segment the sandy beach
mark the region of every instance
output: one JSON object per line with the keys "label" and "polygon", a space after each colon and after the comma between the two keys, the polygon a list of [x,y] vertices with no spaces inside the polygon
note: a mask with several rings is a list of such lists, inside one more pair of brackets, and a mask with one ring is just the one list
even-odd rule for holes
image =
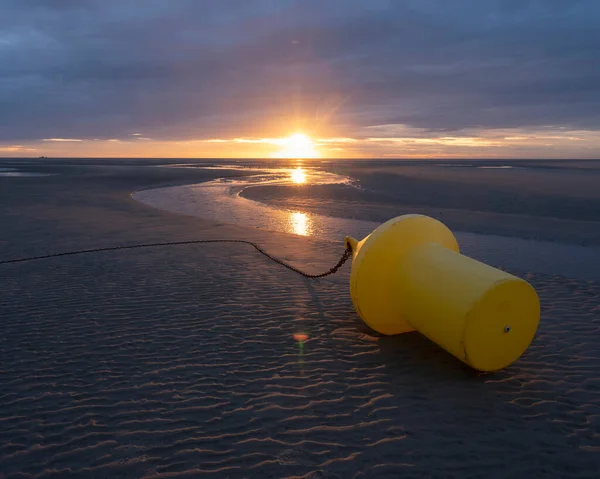
{"label": "sandy beach", "polygon": [[[542,320],[532,345],[517,363],[496,374],[477,374],[417,333],[381,338],[363,325],[353,308],[348,292],[349,264],[329,278],[309,281],[266,259],[247,245],[209,244],[110,252],[0,265],[0,478],[237,478],[554,477],[597,478],[600,471],[600,281],[516,270],[536,287],[542,303]],[[51,161],[26,163],[6,160],[0,166],[52,175],[40,177],[0,177],[0,261],[57,252],[129,244],[223,238],[255,241],[274,255],[310,272],[322,272],[335,263],[343,251],[342,243],[263,230],[161,211],[131,199],[133,191],[170,185],[191,184],[240,172],[158,167],[166,161]],[[571,220],[569,211],[580,210],[582,192],[566,203],[559,238],[579,245],[587,233],[593,246],[600,242],[597,226],[589,222],[593,209]],[[540,216],[536,224],[516,220],[500,232],[493,229],[499,211],[489,208],[485,231],[545,238],[553,231],[551,221]],[[437,187],[440,179],[420,178],[419,187]],[[467,214],[455,214],[455,224],[475,223]],[[307,335],[302,351],[293,335]],[[569,221],[580,225],[577,230],[567,230]],[[591,209],[600,200],[587,197]]]}

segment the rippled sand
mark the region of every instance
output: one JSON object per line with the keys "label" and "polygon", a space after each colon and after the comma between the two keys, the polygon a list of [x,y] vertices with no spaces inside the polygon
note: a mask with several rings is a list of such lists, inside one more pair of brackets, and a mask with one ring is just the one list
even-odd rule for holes
{"label": "rippled sand", "polygon": [[[2,297],[0,304],[0,477],[98,477],[307,477],[595,477],[599,471],[600,415],[598,336],[600,329],[600,286],[598,282],[516,271],[534,284],[543,302],[542,323],[532,346],[518,362],[497,375],[476,374],[418,334],[379,338],[362,325],[352,307],[347,290],[348,267],[332,279],[308,281],[268,261],[245,245],[208,245],[105,253],[0,266]],[[326,269],[337,260],[341,244],[218,224],[156,210],[129,199],[129,192],[160,182],[161,172],[123,171],[79,173],[68,166],[60,176],[31,179],[17,186],[0,183],[1,254],[2,258],[110,244],[225,237],[254,239],[277,255],[314,272]],[[294,334],[307,334],[302,355]]]}

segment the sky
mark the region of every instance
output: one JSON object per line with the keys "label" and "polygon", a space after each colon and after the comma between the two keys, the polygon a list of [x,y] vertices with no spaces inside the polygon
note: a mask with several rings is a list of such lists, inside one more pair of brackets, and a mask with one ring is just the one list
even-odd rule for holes
{"label": "sky", "polygon": [[314,153],[324,158],[600,158],[600,6],[599,0],[64,0],[0,0],[0,156],[105,157],[273,157],[281,153],[287,137],[300,132],[311,139]]}

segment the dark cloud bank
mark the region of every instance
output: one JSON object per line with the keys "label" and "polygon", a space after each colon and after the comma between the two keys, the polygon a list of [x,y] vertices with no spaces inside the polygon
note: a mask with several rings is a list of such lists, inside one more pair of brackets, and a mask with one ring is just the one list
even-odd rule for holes
{"label": "dark cloud bank", "polygon": [[157,139],[180,139],[243,135],[267,136],[274,126],[303,121],[342,136],[360,136],[363,127],[392,123],[440,131],[459,131],[465,128],[495,128],[556,126],[595,130],[600,128],[600,5],[597,0],[368,0],[227,0],[217,1],[49,0],[5,0],[0,3],[0,141],[24,141],[50,137],[119,138],[139,130]]}

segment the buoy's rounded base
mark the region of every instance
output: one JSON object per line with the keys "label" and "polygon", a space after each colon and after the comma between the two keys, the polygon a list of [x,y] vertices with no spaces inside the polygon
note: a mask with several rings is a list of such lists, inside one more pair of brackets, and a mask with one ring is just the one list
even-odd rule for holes
{"label": "buoy's rounded base", "polygon": [[402,313],[402,291],[393,291],[394,283],[393,279],[398,263],[403,255],[419,245],[433,243],[458,253],[458,244],[452,232],[442,223],[432,218],[421,215],[405,215],[393,219],[381,225],[362,241],[358,242],[350,237],[345,242],[353,246],[353,263],[350,281],[352,301],[359,315],[367,325],[380,334],[392,335],[415,330],[406,320]]}

